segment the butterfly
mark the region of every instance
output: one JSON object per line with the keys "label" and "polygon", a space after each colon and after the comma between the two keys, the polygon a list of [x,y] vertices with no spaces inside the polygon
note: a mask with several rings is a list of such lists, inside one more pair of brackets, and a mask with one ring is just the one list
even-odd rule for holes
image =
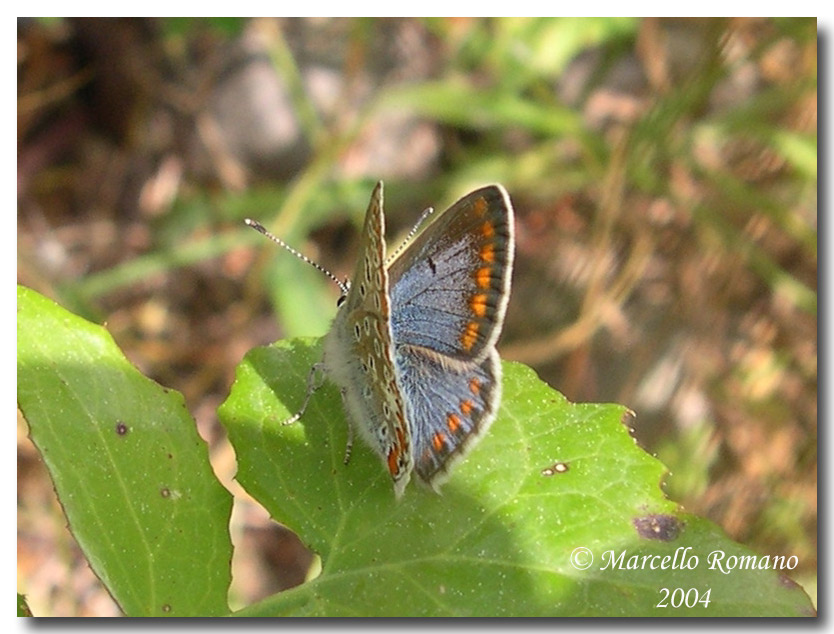
{"label": "butterfly", "polygon": [[[452,466],[470,450],[495,419],[501,398],[501,365],[495,345],[500,336],[510,292],[514,250],[513,207],[503,186],[495,184],[475,190],[460,199],[387,261],[383,205],[383,185],[380,181],[373,191],[364,222],[356,268],[348,284],[339,283],[342,289],[338,310],[324,342],[324,357],[316,367],[338,386],[349,418],[348,457],[354,429],[379,456],[393,481],[395,496],[401,497],[413,473],[435,490],[447,479]],[[286,422],[298,421],[314,388],[308,379],[308,393],[301,412]],[[258,224],[247,219],[247,223],[282,244]]]}

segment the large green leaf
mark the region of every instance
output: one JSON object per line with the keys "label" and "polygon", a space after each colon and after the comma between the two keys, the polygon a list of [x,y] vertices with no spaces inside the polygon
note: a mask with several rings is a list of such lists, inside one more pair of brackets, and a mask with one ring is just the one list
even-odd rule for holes
{"label": "large green leaf", "polygon": [[[730,556],[752,555],[708,522],[680,511],[658,488],[665,471],[663,465],[636,446],[622,420],[627,411],[619,405],[570,404],[522,365],[504,363],[504,396],[500,414],[485,438],[457,468],[440,495],[412,484],[398,503],[388,476],[373,452],[357,443],[350,464],[342,464],[347,432],[338,391],[328,383],[315,394],[301,422],[283,427],[279,423],[302,404],[310,365],[320,359],[320,347],[301,339],[252,350],[240,365],[231,394],[219,411],[239,458],[238,480],[279,521],[293,529],[322,559],[321,575],[305,584],[242,610],[239,615],[397,616],[438,615],[670,616],[797,615],[812,613],[810,601],[799,588],[772,570],[736,570],[728,574],[710,569],[707,557],[715,550]],[[656,607],[664,598],[664,588],[680,589],[710,600],[690,608]],[[622,557],[617,568],[603,567],[609,552]],[[594,563],[585,570],[577,569],[591,553]],[[681,569],[681,555],[689,565],[697,555],[699,565]]]}
{"label": "large green leaf", "polygon": [[192,616],[226,614],[231,552],[228,524],[232,498],[215,478],[208,461],[207,447],[198,435],[180,394],[167,390],[142,375],[127,361],[105,328],[86,322],[30,289],[18,287],[18,404],[28,423],[31,437],[46,463],[72,531],[92,567],[127,615]]}

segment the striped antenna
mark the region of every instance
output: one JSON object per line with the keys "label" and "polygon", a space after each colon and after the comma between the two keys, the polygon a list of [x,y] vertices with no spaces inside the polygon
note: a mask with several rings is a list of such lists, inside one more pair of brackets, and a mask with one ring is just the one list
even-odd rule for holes
{"label": "striped antenna", "polygon": [[295,249],[271,233],[260,223],[252,219],[246,218],[245,223],[252,228],[256,230],[300,259],[309,264],[324,274],[338,285],[343,297],[346,296],[349,290],[349,285],[337,278],[334,274]]}
{"label": "striped antenna", "polygon": [[421,216],[395,251],[388,255],[385,263],[386,267],[397,258],[402,251],[406,248],[425,221],[434,211],[434,207],[429,207],[422,212]]}

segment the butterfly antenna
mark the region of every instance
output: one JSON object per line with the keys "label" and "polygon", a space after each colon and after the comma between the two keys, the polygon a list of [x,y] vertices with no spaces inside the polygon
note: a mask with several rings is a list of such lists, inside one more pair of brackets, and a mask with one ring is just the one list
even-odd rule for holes
{"label": "butterfly antenna", "polygon": [[406,248],[425,221],[434,211],[434,207],[429,207],[422,212],[421,216],[395,251],[390,254],[386,259],[386,266],[388,265]]}
{"label": "butterfly antenna", "polygon": [[343,296],[347,294],[349,289],[348,285],[337,278],[334,274],[292,247],[270,232],[260,223],[252,219],[246,218],[245,223],[262,234],[300,259],[309,264],[324,274],[338,285]]}

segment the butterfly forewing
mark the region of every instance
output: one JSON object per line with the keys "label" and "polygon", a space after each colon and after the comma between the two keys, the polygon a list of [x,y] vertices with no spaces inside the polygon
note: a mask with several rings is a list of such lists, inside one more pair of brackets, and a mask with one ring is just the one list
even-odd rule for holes
{"label": "butterfly forewing", "polygon": [[335,383],[341,387],[343,396],[353,422],[365,440],[382,458],[395,484],[395,490],[399,496],[408,482],[413,464],[411,433],[406,418],[406,410],[395,370],[391,326],[391,307],[388,291],[388,276],[383,264],[385,256],[384,221],[382,210],[382,186],[380,182],[374,191],[366,217],[360,250],[361,254],[347,295],[339,310],[325,342],[325,367]]}
{"label": "butterfly forewing", "polygon": [[456,359],[484,360],[498,338],[508,299],[514,251],[512,207],[505,190],[499,185],[492,185],[472,192],[458,201],[425,229],[389,267],[392,310],[392,329],[395,343],[421,346]]}

